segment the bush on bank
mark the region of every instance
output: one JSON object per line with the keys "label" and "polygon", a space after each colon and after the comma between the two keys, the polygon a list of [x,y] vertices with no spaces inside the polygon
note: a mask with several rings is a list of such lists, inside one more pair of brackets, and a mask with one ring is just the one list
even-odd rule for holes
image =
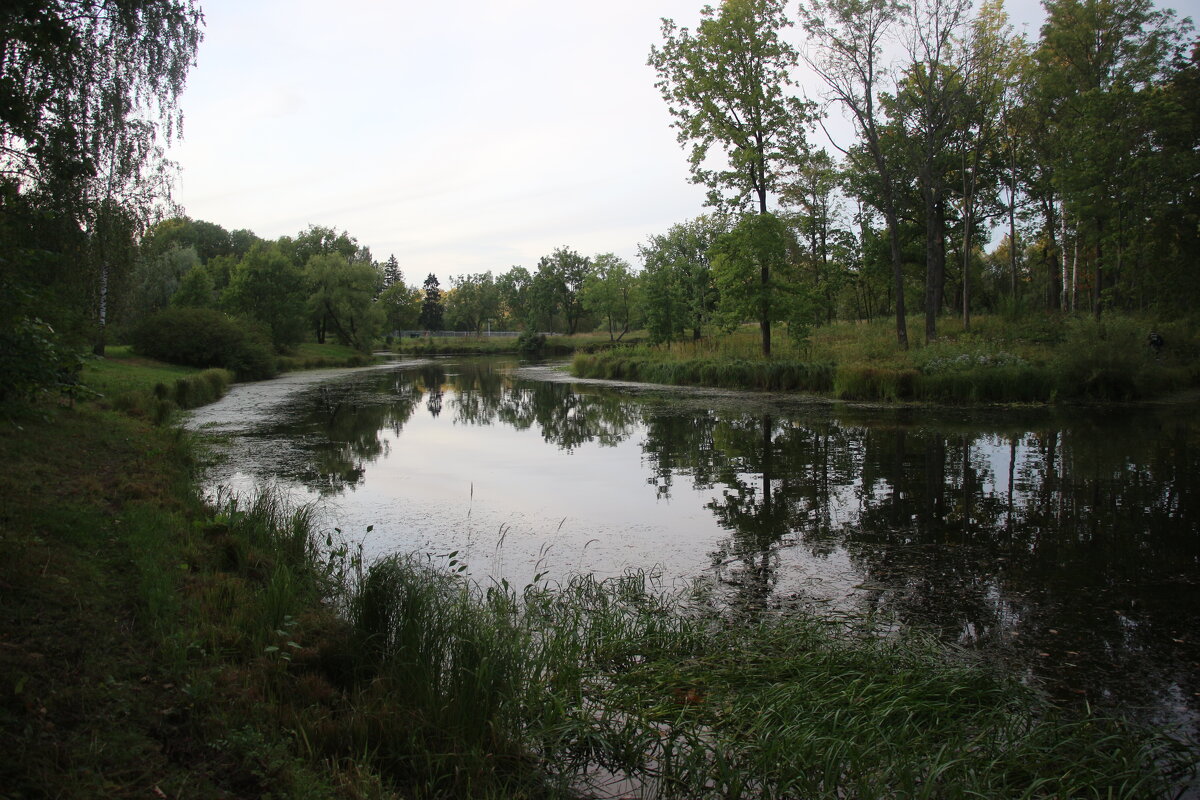
{"label": "bush on bank", "polygon": [[148,316],[131,331],[131,342],[135,353],[170,363],[203,368],[218,367],[231,371],[240,380],[256,380],[274,376],[278,371],[275,352],[266,333],[255,326],[212,309],[172,307]]}

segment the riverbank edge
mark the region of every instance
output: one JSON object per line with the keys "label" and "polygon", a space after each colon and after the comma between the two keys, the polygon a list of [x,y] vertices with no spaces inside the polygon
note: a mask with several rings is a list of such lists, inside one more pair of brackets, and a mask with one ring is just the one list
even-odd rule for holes
{"label": "riverbank edge", "polygon": [[607,335],[582,334],[568,335],[538,335],[532,338],[520,337],[487,338],[459,337],[440,337],[435,334],[428,337],[395,340],[389,347],[389,351],[397,354],[411,356],[455,355],[466,356],[516,355],[533,358],[541,358],[569,356],[579,352],[599,352],[642,342],[639,338],[610,340]]}
{"label": "riverbank edge", "polygon": [[926,375],[921,369],[789,360],[753,360],[734,358],[659,358],[615,350],[595,353],[576,353],[568,368],[574,377],[756,391],[805,392],[837,400],[872,402],[925,402],[949,404],[1051,404],[1064,401],[1119,402],[1160,398],[1176,392],[1200,387],[1200,366],[1164,367],[1129,373],[1095,370],[1082,381],[1072,380],[1048,366],[1033,365],[1005,366],[983,366],[951,373]]}
{"label": "riverbank edge", "polygon": [[[11,688],[0,704],[0,744],[11,757],[0,769],[0,782],[12,798],[55,796],[259,797],[268,792],[293,797],[479,796],[565,796],[569,791],[549,782],[537,757],[510,742],[487,741],[483,747],[441,742],[453,758],[427,753],[425,767],[382,751],[392,726],[415,727],[419,718],[388,703],[386,685],[410,694],[415,688],[378,669],[373,672],[350,623],[337,608],[363,608],[345,594],[354,554],[329,560],[303,514],[291,514],[270,501],[206,504],[197,496],[198,442],[181,431],[85,403],[43,410],[0,433],[0,487],[4,501],[0,527],[0,687]],[[649,730],[691,716],[707,729],[735,686],[748,683],[746,638],[713,630],[715,652],[696,641],[665,642],[662,630],[686,622],[642,598],[634,606],[648,612],[628,664],[615,652],[603,652],[616,676],[632,672],[623,690],[636,705],[652,699]],[[863,681],[897,671],[908,679],[929,679],[917,649],[888,643],[852,676],[846,706],[861,711]],[[771,692],[790,667],[788,660],[759,653],[751,659],[771,667],[757,673]],[[1089,718],[1071,730],[1101,729],[1103,742],[1133,745],[1132,759],[1146,758],[1138,743]],[[466,619],[487,617],[490,602],[471,594],[465,601]],[[1035,701],[985,681],[1008,705]],[[589,615],[617,593],[588,594]],[[793,651],[797,640],[783,635],[775,645]],[[497,774],[460,773],[465,763]],[[1063,745],[1067,752],[1090,741],[1086,736]],[[530,652],[518,649],[508,654],[524,664]],[[524,688],[542,697],[540,677]],[[987,677],[966,668],[970,682]],[[431,586],[458,585],[420,577]],[[1043,766],[1053,771],[1063,752]],[[1148,775],[1136,792],[1154,783]]]}
{"label": "riverbank edge", "polygon": [[[73,398],[93,399],[103,406],[132,416],[150,419],[158,425],[173,419],[177,412],[199,407],[220,400],[232,385],[239,382],[232,371],[221,368],[198,368],[184,367],[138,356],[125,347],[112,347],[107,357],[92,357],[84,363],[82,381],[68,394]],[[288,356],[280,356],[277,362],[280,371],[274,377],[284,374],[329,369],[371,367],[385,362],[381,357],[357,352],[325,354],[311,346]],[[104,381],[97,374],[98,364],[102,362],[110,380]],[[89,385],[98,382],[99,388]]]}

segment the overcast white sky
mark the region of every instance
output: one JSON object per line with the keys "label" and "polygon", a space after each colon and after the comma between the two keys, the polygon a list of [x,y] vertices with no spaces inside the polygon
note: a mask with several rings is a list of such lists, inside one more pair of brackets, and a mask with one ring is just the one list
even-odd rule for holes
{"label": "overcast white sky", "polygon": [[[445,283],[453,275],[536,266],[537,259],[564,244],[588,256],[611,250],[639,267],[635,248],[649,236],[703,212],[704,190],[689,183],[686,159],[646,61],[651,45],[659,43],[662,16],[694,28],[702,0],[611,0],[601,3],[542,0],[429,2],[365,0],[203,0],[206,34],[180,104],[185,114],[184,140],[171,151],[182,171],[175,197],[190,217],[250,230],[265,238],[294,235],[312,223],[348,231],[380,261],[395,253],[409,284],[420,284],[431,271]],[[1036,0],[1008,0],[1013,21],[1035,38],[1042,14]],[[788,35],[800,45],[800,32],[793,28]]]}

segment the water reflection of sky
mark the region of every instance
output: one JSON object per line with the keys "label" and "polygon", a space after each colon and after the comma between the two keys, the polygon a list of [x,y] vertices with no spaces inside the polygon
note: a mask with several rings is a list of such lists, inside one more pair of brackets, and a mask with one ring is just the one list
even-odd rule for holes
{"label": "water reflection of sky", "polygon": [[1200,689],[1200,541],[1199,451],[1193,409],[1143,409],[1133,414],[1078,411],[974,412],[813,405],[785,397],[574,386],[547,372],[513,371],[511,363],[467,362],[452,367],[426,363],[394,371],[335,373],[236,386],[226,400],[200,411],[192,424],[225,432],[229,461],[213,470],[211,481],[245,491],[268,480],[302,501],[317,501],[329,527],[337,526],[370,557],[412,550],[443,560],[452,551],[481,582],[503,578],[519,587],[541,573],[550,580],[581,571],[610,577],[631,568],[652,569],[668,587],[704,577],[727,599],[770,608],[804,606],[830,613],[875,613],[900,623],[930,626],[948,641],[986,650],[994,660],[1057,686],[1063,695],[1150,709],[1162,719],[1194,720]]}

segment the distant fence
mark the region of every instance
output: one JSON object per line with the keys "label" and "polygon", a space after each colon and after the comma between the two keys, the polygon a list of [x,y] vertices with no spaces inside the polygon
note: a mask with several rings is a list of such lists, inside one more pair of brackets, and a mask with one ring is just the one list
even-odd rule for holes
{"label": "distant fence", "polygon": [[393,331],[391,335],[395,338],[517,338],[521,332],[511,331],[484,331],[477,333],[473,331],[441,331],[408,330],[404,331]]}

